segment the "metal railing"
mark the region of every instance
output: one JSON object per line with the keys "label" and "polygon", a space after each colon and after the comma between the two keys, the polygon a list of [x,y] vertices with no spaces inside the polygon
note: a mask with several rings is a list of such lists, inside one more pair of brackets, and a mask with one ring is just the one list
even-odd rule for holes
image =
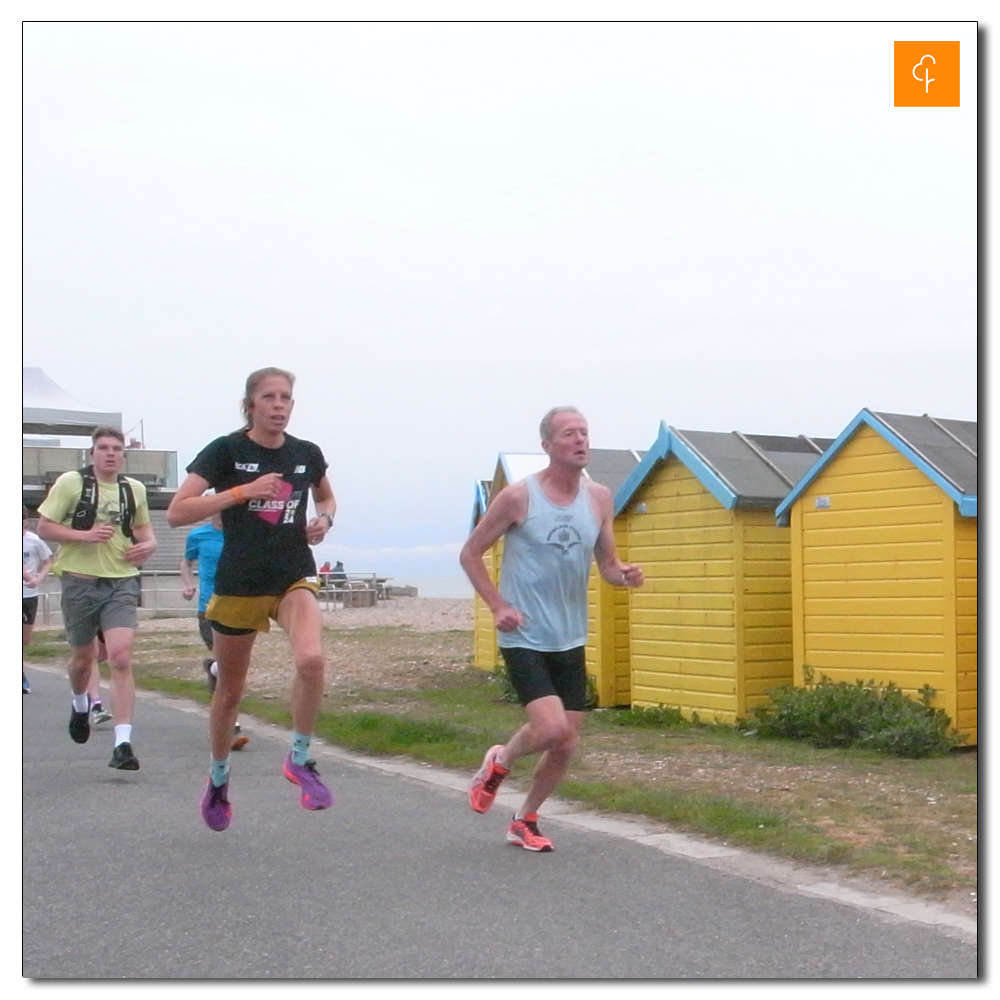
{"label": "metal railing", "polygon": [[[22,472],[23,486],[41,489],[50,484],[63,472],[79,469],[91,463],[88,448],[40,446],[22,445]],[[126,450],[123,473],[152,486],[176,489],[178,484],[177,452],[153,449],[131,448]]]}
{"label": "metal railing", "polygon": [[333,579],[332,574],[320,574],[320,588],[319,597],[326,611],[338,606],[345,607],[374,607],[378,600],[387,598],[386,579],[378,577],[375,573],[348,573],[345,579]]}
{"label": "metal railing", "polygon": [[[197,614],[197,599],[185,600],[182,595],[182,587],[179,571],[144,571],[140,574],[141,594],[140,617],[189,617]],[[372,573],[349,573],[346,580],[333,581],[328,574],[320,574],[319,599],[325,610],[341,607],[373,607],[380,601],[388,598],[387,579]],[[62,622],[60,603],[60,585],[57,577],[48,576],[39,589],[39,602],[36,622],[37,626],[60,626]]]}
{"label": "metal railing", "polygon": [[[195,616],[197,612],[197,600],[188,601],[183,598],[179,571],[144,571],[140,573],[141,599],[139,612],[140,618],[159,617],[182,617]],[[59,626],[63,624],[60,603],[60,584],[57,577],[48,576],[39,589],[39,602],[36,624],[40,626]]]}

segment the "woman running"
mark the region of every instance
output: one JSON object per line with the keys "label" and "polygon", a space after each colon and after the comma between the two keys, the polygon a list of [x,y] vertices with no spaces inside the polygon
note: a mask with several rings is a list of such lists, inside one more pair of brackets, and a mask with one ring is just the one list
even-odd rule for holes
{"label": "woman running", "polygon": [[[321,644],[322,618],[317,600],[318,584],[316,566],[310,547],[323,541],[333,522],[337,504],[326,473],[327,465],[319,446],[286,433],[293,406],[294,375],[278,368],[264,368],[249,375],[243,400],[244,428],[210,442],[187,468],[188,474],[168,508],[168,523],[175,527],[196,523],[221,512],[224,540],[213,595],[205,613],[213,629],[218,678],[210,710],[211,767],[200,808],[208,827],[219,832],[229,827],[232,810],[229,800],[230,756],[232,737],[257,632],[269,632],[271,619],[277,621],[289,639],[296,668],[291,695],[293,729],[291,750],[284,762],[284,776],[301,788],[301,806],[313,810],[328,808],[334,802],[308,753],[323,694],[325,664]],[[307,521],[308,492],[312,495],[316,515]]]}

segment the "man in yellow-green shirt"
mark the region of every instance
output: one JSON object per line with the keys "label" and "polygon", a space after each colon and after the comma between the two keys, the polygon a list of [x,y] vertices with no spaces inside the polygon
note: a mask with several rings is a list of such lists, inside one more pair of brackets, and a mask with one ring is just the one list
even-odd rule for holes
{"label": "man in yellow-green shirt", "polygon": [[74,742],[86,743],[90,733],[87,687],[92,670],[96,668],[96,636],[102,631],[110,667],[115,726],[115,745],[109,766],[123,770],[136,770],[140,767],[131,745],[132,719],[135,699],[132,660],[140,591],[139,578],[140,565],[155,551],[157,544],[150,521],[145,489],[141,482],[119,475],[125,460],[124,434],[116,427],[97,427],[90,452],[93,464],[81,472],[67,472],[60,476],[39,508],[38,536],[59,544],[52,571],[61,577],[61,603],[64,625],[71,650],[68,671],[73,697],[69,733]]}

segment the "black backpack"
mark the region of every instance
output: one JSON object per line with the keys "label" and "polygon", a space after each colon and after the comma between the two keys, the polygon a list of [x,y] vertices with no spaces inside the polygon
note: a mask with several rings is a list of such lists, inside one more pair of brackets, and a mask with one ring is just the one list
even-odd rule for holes
{"label": "black backpack", "polygon": [[[76,530],[90,530],[96,521],[97,509],[98,486],[92,465],[79,470],[82,481],[81,495],[72,517],[71,527]],[[121,517],[120,526],[123,533],[130,541],[136,542],[132,526],[136,511],[134,493],[126,477],[119,475],[117,480],[119,488],[119,498]]]}

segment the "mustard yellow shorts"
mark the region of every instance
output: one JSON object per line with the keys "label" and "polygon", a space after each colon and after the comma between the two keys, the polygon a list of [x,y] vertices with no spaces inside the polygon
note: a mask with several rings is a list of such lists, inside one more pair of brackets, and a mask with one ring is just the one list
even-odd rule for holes
{"label": "mustard yellow shorts", "polygon": [[315,579],[303,578],[293,583],[282,595],[243,596],[212,595],[205,612],[205,617],[216,631],[230,635],[239,635],[254,632],[269,632],[271,619],[277,621],[278,608],[284,597],[293,590],[305,589],[317,596],[319,588]]}

